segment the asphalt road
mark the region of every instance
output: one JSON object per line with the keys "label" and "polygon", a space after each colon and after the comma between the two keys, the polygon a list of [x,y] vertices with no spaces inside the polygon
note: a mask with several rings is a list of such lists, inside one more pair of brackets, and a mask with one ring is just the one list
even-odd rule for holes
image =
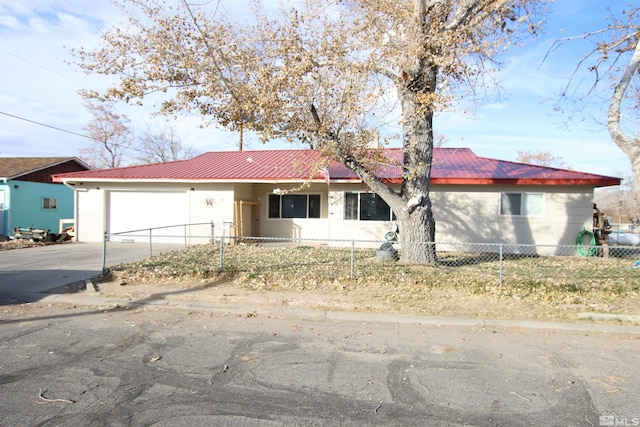
{"label": "asphalt road", "polygon": [[130,309],[43,303],[0,306],[0,426],[98,425],[173,426],[357,426],[368,425],[403,426],[532,426],[596,426],[613,421],[633,425],[640,416],[640,366],[640,335],[562,330],[542,330],[489,326],[454,326],[387,321],[351,320],[310,319],[286,312],[269,316],[253,312],[242,315],[216,311],[160,308],[149,306]]}
{"label": "asphalt road", "polygon": [[[325,316],[278,307],[257,309],[189,304],[168,308],[162,298],[141,305],[118,303],[93,293],[65,299],[54,295],[42,300],[52,288],[99,274],[102,264],[102,244],[76,243],[0,252],[0,346],[0,426],[37,425],[271,426],[454,425],[498,426],[503,425],[560,425],[565,426],[640,425],[640,336],[635,329],[593,324],[593,330],[550,325],[544,328],[519,327],[506,323],[469,323],[434,319],[353,313],[348,316]],[[148,257],[145,246],[122,245],[111,251],[108,264]]]}

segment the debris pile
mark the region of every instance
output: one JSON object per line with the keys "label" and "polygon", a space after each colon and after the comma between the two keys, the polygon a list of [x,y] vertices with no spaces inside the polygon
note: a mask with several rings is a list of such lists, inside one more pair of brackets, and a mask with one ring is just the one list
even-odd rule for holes
{"label": "debris pile", "polygon": [[15,227],[13,235],[9,237],[12,240],[26,240],[32,242],[50,242],[61,243],[70,240],[74,237],[74,227],[69,227],[65,229],[60,233],[53,233],[48,229],[40,229],[31,227],[27,228]]}

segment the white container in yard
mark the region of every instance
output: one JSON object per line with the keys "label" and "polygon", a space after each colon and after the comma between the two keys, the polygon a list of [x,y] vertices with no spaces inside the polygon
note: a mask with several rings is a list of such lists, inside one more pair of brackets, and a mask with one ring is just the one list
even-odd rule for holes
{"label": "white container in yard", "polygon": [[630,246],[640,246],[640,234],[625,233],[619,232],[615,232],[608,235],[608,241],[609,245]]}

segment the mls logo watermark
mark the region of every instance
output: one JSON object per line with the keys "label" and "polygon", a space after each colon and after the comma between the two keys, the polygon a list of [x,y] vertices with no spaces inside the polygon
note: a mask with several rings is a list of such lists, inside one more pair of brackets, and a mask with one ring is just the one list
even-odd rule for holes
{"label": "mls logo watermark", "polygon": [[599,416],[599,426],[640,426],[640,417],[630,418],[614,416],[610,415]]}

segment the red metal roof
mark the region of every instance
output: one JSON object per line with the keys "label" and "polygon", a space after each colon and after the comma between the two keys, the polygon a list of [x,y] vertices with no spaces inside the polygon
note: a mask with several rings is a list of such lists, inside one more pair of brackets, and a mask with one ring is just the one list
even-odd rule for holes
{"label": "red metal roof", "polygon": [[[53,176],[57,182],[97,181],[160,181],[256,182],[282,181],[325,180],[325,173],[319,170],[322,161],[320,152],[312,150],[257,150],[249,151],[209,152],[189,160],[109,169],[86,171]],[[479,157],[467,148],[435,148],[431,179],[432,184],[500,184],[608,186],[620,184],[620,178]],[[402,169],[392,164],[402,165],[402,149],[389,149],[384,152],[390,160],[389,164],[381,166],[376,173],[384,181],[401,183]],[[343,165],[333,162],[328,169],[330,180],[357,180],[356,176]]]}
{"label": "red metal roof", "polygon": [[[603,186],[620,185],[620,178],[606,176],[574,171],[486,158],[477,156],[469,148],[435,148],[431,173],[431,184],[510,184],[533,185],[578,185]],[[382,174],[378,175],[391,182],[400,183],[402,178],[401,167],[381,167]],[[333,164],[330,170],[331,179],[354,179],[355,175],[343,165]],[[387,157],[394,163],[401,165],[403,157],[402,149],[389,149]]]}

